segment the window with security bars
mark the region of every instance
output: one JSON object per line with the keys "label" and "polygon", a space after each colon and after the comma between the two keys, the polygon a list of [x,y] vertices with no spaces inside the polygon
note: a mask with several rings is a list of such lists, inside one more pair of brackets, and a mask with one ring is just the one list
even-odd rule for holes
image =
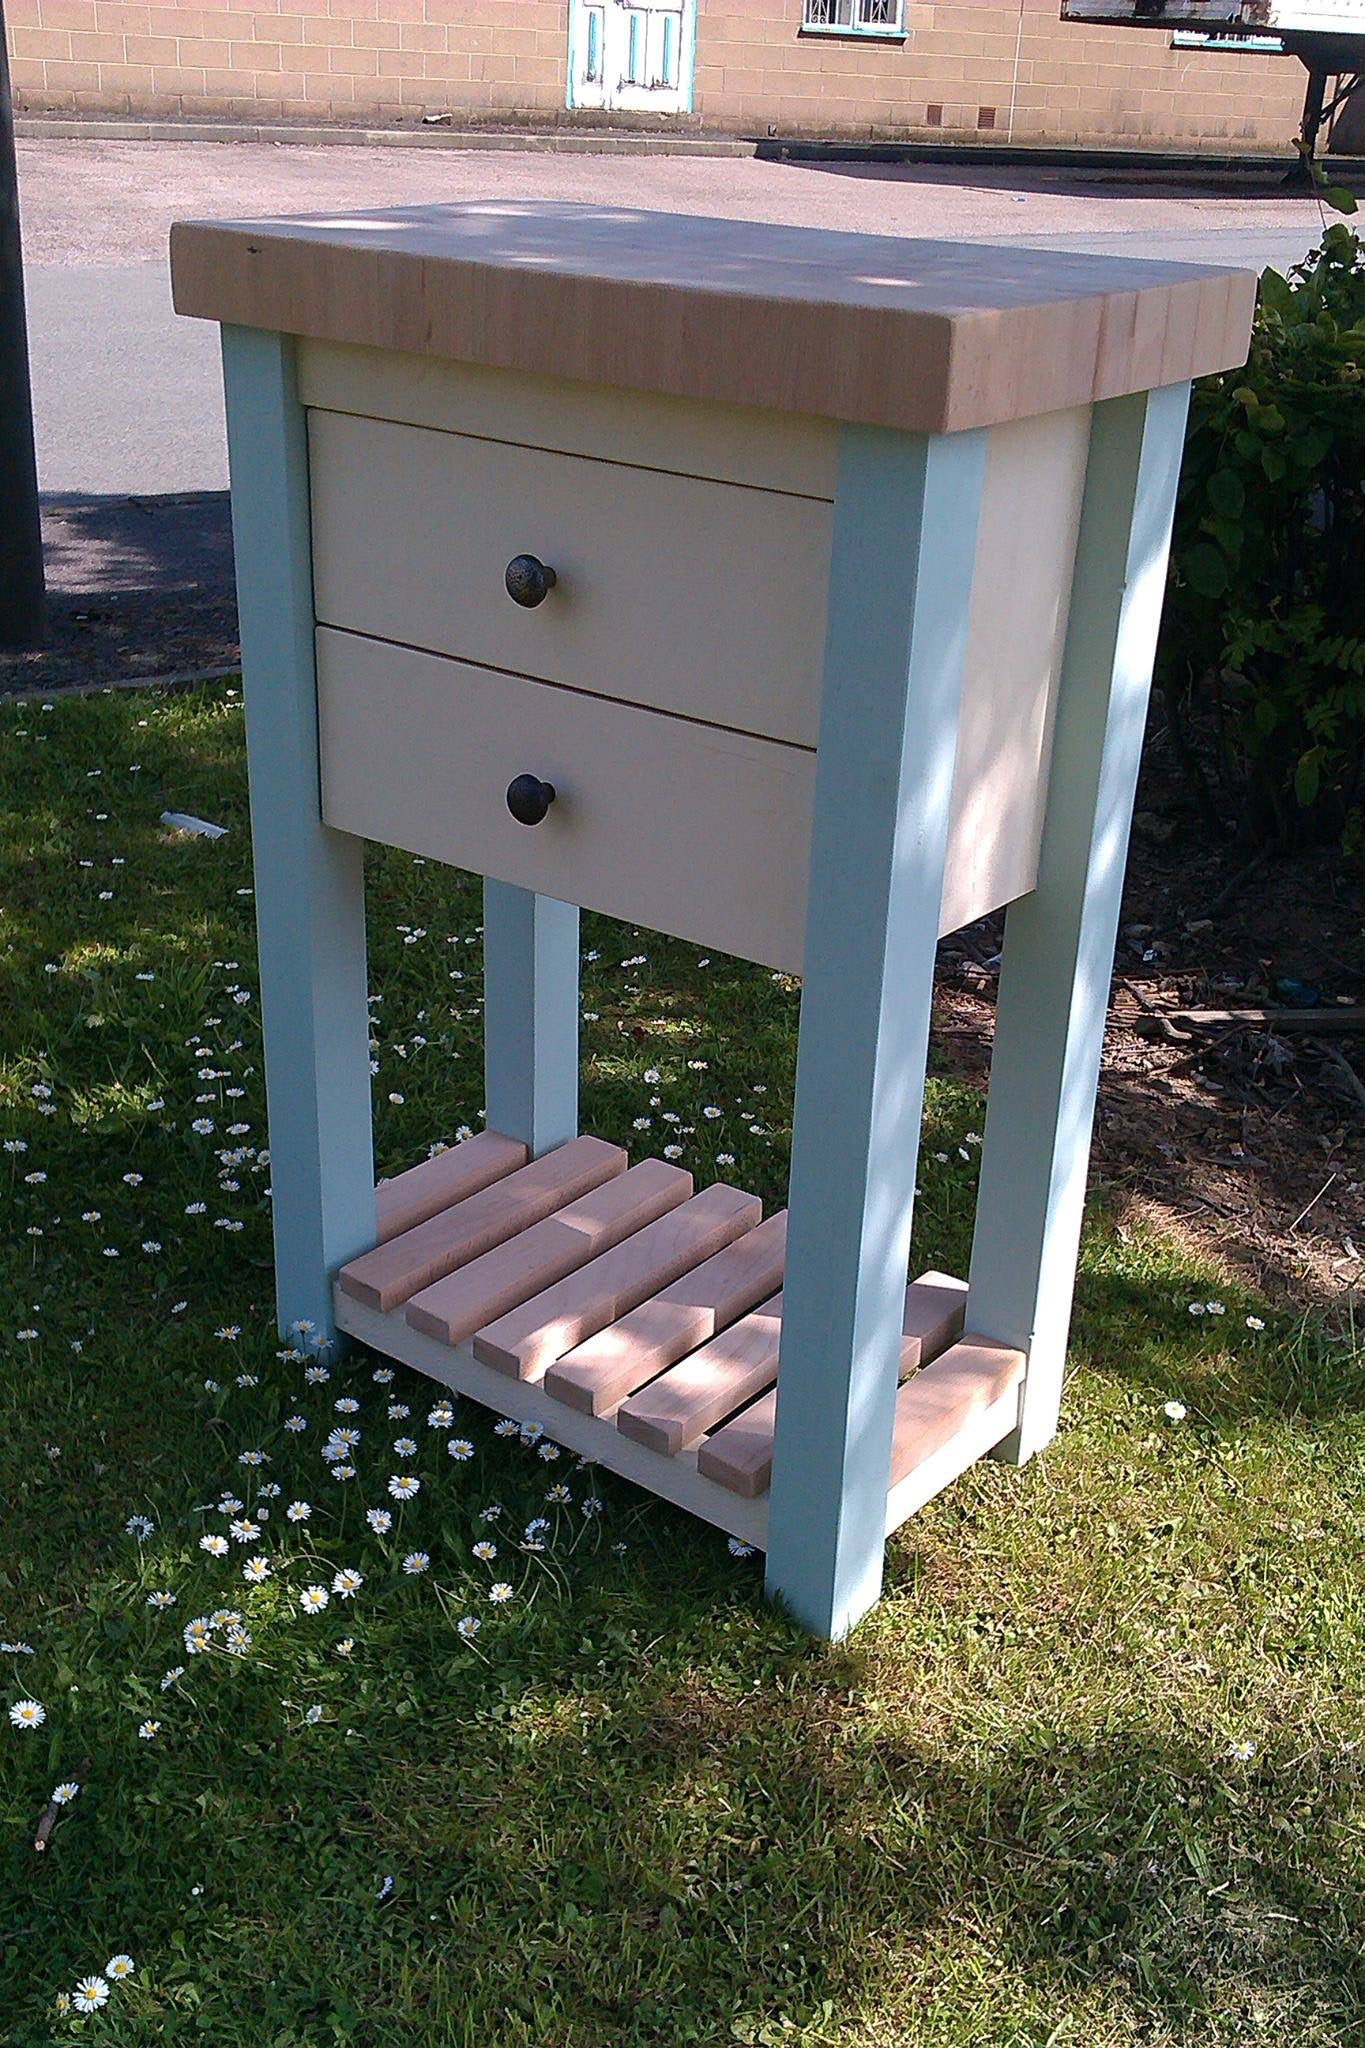
{"label": "window with security bars", "polygon": [[894,34],[903,32],[904,0],[804,0],[803,27],[808,30],[842,33]]}

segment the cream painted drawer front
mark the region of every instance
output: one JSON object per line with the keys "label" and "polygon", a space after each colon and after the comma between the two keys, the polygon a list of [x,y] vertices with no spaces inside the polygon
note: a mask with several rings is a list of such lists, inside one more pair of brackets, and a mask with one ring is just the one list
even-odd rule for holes
{"label": "cream painted drawer front", "polygon": [[[788,970],[797,969],[802,951],[815,755],[808,751],[324,628],[316,633],[323,819],[335,827]],[[528,771],[555,785],[556,799],[541,825],[517,824],[505,806],[509,781]]]}
{"label": "cream painted drawer front", "polygon": [[[319,622],[808,747],[816,745],[833,509],[824,500],[316,409],[309,416],[316,614]],[[554,569],[559,582],[540,605],[524,609],[506,595],[505,566],[517,554],[533,554]]]}

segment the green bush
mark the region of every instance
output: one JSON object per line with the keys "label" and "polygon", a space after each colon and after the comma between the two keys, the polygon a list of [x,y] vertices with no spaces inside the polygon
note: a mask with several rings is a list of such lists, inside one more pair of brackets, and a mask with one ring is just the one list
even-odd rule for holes
{"label": "green bush", "polygon": [[1262,277],[1247,367],[1196,384],[1179,495],[1167,607],[1158,670],[1172,737],[1208,821],[1258,847],[1285,847],[1336,838],[1358,852],[1365,843],[1365,318],[1365,243],[1342,223],[1327,228],[1321,246],[1285,277],[1270,269]]}

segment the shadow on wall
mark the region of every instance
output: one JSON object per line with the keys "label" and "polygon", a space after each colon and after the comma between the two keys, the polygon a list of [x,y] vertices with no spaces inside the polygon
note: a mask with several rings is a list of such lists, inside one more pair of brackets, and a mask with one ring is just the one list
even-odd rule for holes
{"label": "shadow on wall", "polygon": [[197,493],[147,497],[79,496],[45,498],[41,507],[48,599],[48,639],[45,648],[32,653],[0,655],[0,692],[94,686],[133,679],[231,669],[239,661],[228,494]]}

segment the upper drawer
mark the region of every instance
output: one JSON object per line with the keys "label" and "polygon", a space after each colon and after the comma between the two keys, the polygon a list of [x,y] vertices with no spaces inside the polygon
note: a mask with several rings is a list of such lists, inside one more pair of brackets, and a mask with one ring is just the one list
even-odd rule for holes
{"label": "upper drawer", "polygon": [[[832,515],[826,501],[385,421],[315,410],[309,414],[316,615],[320,622],[805,746],[816,745]],[[503,583],[508,562],[518,554],[533,554],[556,571],[557,585],[534,609],[512,602]]]}

